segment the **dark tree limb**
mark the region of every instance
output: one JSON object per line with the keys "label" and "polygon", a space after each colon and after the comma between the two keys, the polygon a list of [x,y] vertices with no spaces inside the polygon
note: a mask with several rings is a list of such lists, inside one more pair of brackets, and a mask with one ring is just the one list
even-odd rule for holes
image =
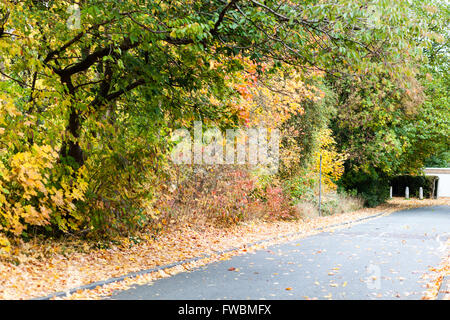
{"label": "dark tree limb", "polygon": [[231,0],[223,9],[220,13],[218,19],[215,24],[211,32],[212,35],[217,35],[218,33],[218,29],[222,22],[223,22],[225,15],[239,0]]}

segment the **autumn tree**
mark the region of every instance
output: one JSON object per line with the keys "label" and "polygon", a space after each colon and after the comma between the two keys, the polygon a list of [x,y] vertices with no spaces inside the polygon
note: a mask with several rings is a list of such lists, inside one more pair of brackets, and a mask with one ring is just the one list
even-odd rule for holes
{"label": "autumn tree", "polygon": [[[353,81],[346,79],[330,79],[330,83],[338,95],[338,111],[332,122],[332,127],[341,152],[348,153],[349,157],[345,163],[346,171],[340,183],[347,189],[356,189],[366,200],[368,204],[373,206],[385,200],[389,194],[389,178],[399,174],[420,174],[425,160],[438,150],[448,150],[449,143],[448,138],[449,122],[448,103],[444,93],[448,75],[448,54],[446,50],[448,43],[444,26],[448,24],[448,4],[427,5],[420,1],[409,3],[411,22],[417,26],[421,25],[426,32],[415,35],[410,34],[411,44],[405,47],[400,45],[395,48],[398,59],[395,63],[404,71],[398,74],[393,73],[388,68],[377,70],[364,70],[365,76]],[[425,54],[414,55],[413,52],[421,52]]]}
{"label": "autumn tree", "polygon": [[[273,62],[273,70],[289,64],[301,71],[323,71],[331,77],[359,79],[371,72],[403,75],[408,70],[396,62],[407,56],[414,59],[417,54],[411,44],[412,37],[421,32],[415,26],[406,3],[374,2],[342,0],[337,2],[319,1],[244,1],[236,0],[142,1],[110,1],[88,0],[78,1],[4,0],[0,5],[0,115],[0,158],[3,165],[1,214],[11,213],[6,204],[17,207],[17,221],[25,223],[21,208],[29,208],[29,215],[45,216],[45,221],[61,227],[71,218],[70,229],[87,223],[96,226],[108,211],[115,219],[141,216],[152,195],[152,187],[156,184],[151,172],[157,172],[164,163],[169,143],[167,138],[172,128],[199,118],[217,123],[238,119],[238,110],[227,102],[239,92],[226,84],[226,78],[245,68],[242,59],[247,58],[259,65],[264,62]],[[46,180],[43,186],[37,183],[31,199],[21,197],[28,185],[17,188],[17,180],[11,172],[19,161],[26,161],[32,152],[46,151],[36,169]],[[53,199],[48,216],[40,209],[42,194],[47,194]],[[59,208],[65,206],[70,209],[67,215],[60,215]],[[68,203],[59,201],[59,191],[68,199]]]}

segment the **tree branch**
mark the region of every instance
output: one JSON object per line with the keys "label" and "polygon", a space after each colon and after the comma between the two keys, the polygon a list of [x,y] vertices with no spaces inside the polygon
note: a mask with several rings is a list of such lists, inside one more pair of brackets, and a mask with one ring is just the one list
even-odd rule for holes
{"label": "tree branch", "polygon": [[147,82],[143,79],[139,79],[134,82],[128,85],[126,88],[122,89],[119,90],[106,96],[104,101],[108,102],[118,98],[119,97],[125,93],[130,91],[137,87],[142,85],[146,83]]}
{"label": "tree branch", "polygon": [[213,29],[211,30],[211,34],[213,35],[217,35],[220,24],[222,23],[225,16],[225,15],[229,9],[239,1],[240,0],[231,0],[224,8],[220,13],[218,19],[215,24]]}

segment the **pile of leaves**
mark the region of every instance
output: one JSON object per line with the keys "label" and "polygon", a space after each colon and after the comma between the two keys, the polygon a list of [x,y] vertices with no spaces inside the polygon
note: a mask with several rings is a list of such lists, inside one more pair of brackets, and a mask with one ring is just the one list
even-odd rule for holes
{"label": "pile of leaves", "polygon": [[450,240],[448,240],[445,246],[447,250],[446,251],[445,256],[442,260],[438,267],[434,267],[429,269],[429,273],[424,276],[427,281],[427,290],[424,295],[422,299],[427,300],[433,300],[437,299],[440,292],[444,293],[443,300],[450,300],[450,284],[449,280],[450,276],[450,254],[449,250],[450,246]]}
{"label": "pile of leaves", "polygon": [[[202,264],[228,258],[235,254],[247,252],[249,244],[259,240],[279,238],[263,245],[285,241],[287,238],[283,236],[293,233],[299,233],[288,239],[300,238],[315,233],[317,228],[344,222],[349,222],[381,212],[388,213],[410,207],[411,202],[394,198],[393,203],[370,209],[368,208],[339,215],[293,221],[281,221],[244,223],[226,228],[219,228],[212,225],[199,225],[187,224],[169,229],[155,237],[153,233],[143,233],[139,237],[119,238],[113,242],[89,242],[77,240],[69,241],[40,240],[36,237],[33,241],[17,243],[8,253],[3,252],[0,264],[0,299],[25,299],[44,296],[59,291],[65,291],[79,286],[113,277],[121,276],[131,272],[155,267],[207,254],[212,254],[211,258],[177,267],[170,271],[165,270],[135,279],[129,279],[121,283],[112,284],[95,290],[77,293],[71,298],[98,298],[105,294],[111,294],[114,290],[123,288],[135,282],[151,281],[162,276],[167,276],[171,273],[189,270]],[[241,248],[225,255],[213,254],[218,251],[232,248]],[[436,205],[435,201],[421,204]]]}

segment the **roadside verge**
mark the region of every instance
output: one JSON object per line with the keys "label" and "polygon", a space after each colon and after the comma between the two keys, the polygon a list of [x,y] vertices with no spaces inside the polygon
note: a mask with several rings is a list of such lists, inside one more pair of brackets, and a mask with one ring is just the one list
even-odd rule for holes
{"label": "roadside verge", "polygon": [[59,242],[49,239],[45,242],[25,243],[16,255],[19,262],[0,260],[0,299],[95,299],[109,295],[115,290],[123,290],[135,284],[143,284],[181,272],[189,271],[212,262],[228,259],[232,256],[251,252],[278,243],[301,238],[324,231],[331,231],[335,228],[341,228],[399,210],[430,205],[450,204],[435,200],[423,201],[393,199],[386,204],[376,208],[366,209],[335,215],[295,221],[281,221],[265,222],[257,221],[244,223],[228,228],[219,228],[211,226],[196,226],[186,225],[160,234],[156,240],[149,234],[141,235],[142,241],[130,238],[124,239],[123,243],[99,248],[82,241],[74,243]]}

